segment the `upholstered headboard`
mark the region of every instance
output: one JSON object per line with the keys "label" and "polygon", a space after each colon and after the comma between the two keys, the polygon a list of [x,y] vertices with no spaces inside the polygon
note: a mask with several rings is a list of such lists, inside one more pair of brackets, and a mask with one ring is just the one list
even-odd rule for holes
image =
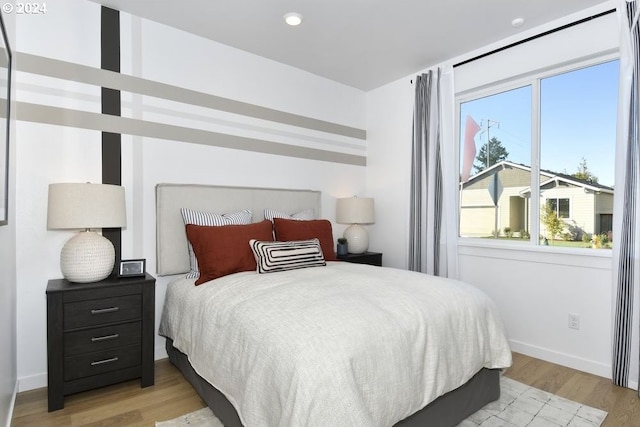
{"label": "upholstered headboard", "polygon": [[156,189],[156,240],[157,274],[161,276],[185,273],[189,271],[189,262],[188,247],[184,224],[179,210],[184,207],[196,210],[222,214],[249,208],[253,213],[253,222],[261,222],[264,218],[263,213],[265,208],[277,209],[290,214],[311,208],[315,210],[316,216],[320,215],[321,192],[309,190],[279,189],[181,184],[157,184]]}

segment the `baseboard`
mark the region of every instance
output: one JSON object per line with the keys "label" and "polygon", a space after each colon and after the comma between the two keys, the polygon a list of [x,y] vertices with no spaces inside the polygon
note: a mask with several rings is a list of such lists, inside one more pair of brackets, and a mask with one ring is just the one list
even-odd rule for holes
{"label": "baseboard", "polygon": [[510,340],[511,349],[516,352],[578,370],[611,379],[612,370],[611,365],[587,359],[545,348],[532,345],[514,340]]}
{"label": "baseboard", "polygon": [[168,358],[168,353],[167,355],[166,349],[164,345],[164,339],[161,346],[156,346],[154,349],[154,360],[159,360]]}
{"label": "baseboard", "polygon": [[5,424],[6,427],[10,427],[11,425],[12,418],[13,412],[14,409],[17,396],[19,384],[19,381],[16,381],[16,382],[8,410],[6,419]]}
{"label": "baseboard", "polygon": [[18,392],[22,392],[36,389],[40,388],[47,387],[47,374],[45,371],[44,373],[22,377],[18,378]]}

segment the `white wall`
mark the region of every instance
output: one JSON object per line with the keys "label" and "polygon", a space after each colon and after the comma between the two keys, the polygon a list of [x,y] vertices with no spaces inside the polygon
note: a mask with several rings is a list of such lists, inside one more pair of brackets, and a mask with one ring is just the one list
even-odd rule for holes
{"label": "white wall", "polygon": [[[123,231],[122,258],[146,258],[148,272],[155,274],[155,184],[162,182],[183,182],[248,186],[300,188],[323,191],[321,216],[334,220],[335,198],[365,192],[365,167],[347,163],[300,158],[289,154],[296,146],[337,154],[366,155],[366,141],[336,134],[152,97],[122,92],[123,117],[136,120],[134,125],[141,129],[143,121],[153,128],[154,122],[211,131],[212,145],[124,134],[122,138],[122,182],[126,192],[128,225]],[[22,115],[18,110],[17,137],[20,141],[17,153],[17,277],[18,303],[17,307],[18,375],[21,391],[46,386],[46,319],[45,290],[48,279],[61,277],[58,261],[61,247],[73,232],[46,230],[47,187],[52,182],[99,182],[101,178],[100,130],[45,123],[33,113],[33,105],[48,105],[71,116],[77,111],[100,112],[100,89],[92,85],[73,83],[73,78],[55,79],[37,73],[18,73],[18,99],[23,102]],[[280,64],[161,25],[121,13],[122,73],[211,95],[221,96],[253,105],[361,129],[365,128],[365,93]],[[52,6],[45,16],[22,18],[17,25],[18,50],[46,63],[46,57],[100,68],[100,6],[84,0],[69,0]],[[281,155],[218,147],[215,140],[221,135],[236,135],[289,147]],[[158,324],[167,281],[167,277],[156,280],[156,320]],[[156,337],[156,357],[164,356],[164,339]],[[343,226],[335,226],[335,235],[341,234]]]}
{"label": "white wall", "polygon": [[[313,75],[154,23],[122,13],[122,73],[270,108],[367,130],[366,141],[123,92],[123,116],[138,120],[158,121],[225,134],[232,134],[301,147],[367,156],[367,167],[147,137],[123,135],[123,182],[127,196],[128,227],[123,231],[123,258],[147,258],[149,272],[155,272],[155,241],[154,186],[160,182],[187,182],[272,187],[307,188],[323,191],[323,217],[334,219],[335,197],[364,194],[376,198],[376,224],[370,226],[371,249],[384,252],[384,265],[406,268],[409,180],[413,94],[412,75],[366,94]],[[533,251],[507,253],[502,249],[466,247],[460,249],[460,277],[481,287],[499,303],[515,350],[608,376],[611,321],[611,276],[606,259],[566,256],[551,260]],[[16,169],[15,216],[17,309],[17,372],[21,391],[46,385],[46,319],[45,290],[48,279],[61,277],[58,262],[60,248],[73,233],[46,230],[46,195],[49,182],[101,180],[100,131],[43,123],[19,107],[16,128]],[[69,0],[50,7],[46,15],[18,18],[16,51],[100,68],[100,6],[84,0]],[[19,101],[91,112],[100,112],[99,89],[93,86],[19,71],[17,88]],[[581,331],[567,331],[566,313],[577,312],[583,317]],[[156,306],[158,320],[168,278],[158,278]],[[0,229],[0,245],[12,244],[4,229]],[[162,356],[162,339],[156,340],[156,355]],[[0,355],[0,362],[10,360],[10,355]],[[335,226],[335,235],[341,234],[343,226]],[[3,278],[13,275],[0,270]]]}
{"label": "white wall", "polygon": [[[0,227],[0,342],[4,343],[0,349],[0,424],[10,425],[12,411],[15,394],[17,390],[16,331],[16,310],[15,306],[16,294],[15,232],[16,228],[15,203],[15,128],[13,119],[10,135],[9,170],[9,202],[8,225]],[[15,48],[15,17],[6,14],[3,18],[8,35],[11,49]],[[5,131],[1,128],[0,133]]]}
{"label": "white wall", "polygon": [[[542,251],[535,248],[496,247],[459,240],[459,278],[478,286],[496,301],[506,324],[513,350],[607,377],[611,376],[612,284],[611,258],[609,254],[579,254]],[[376,224],[370,228],[373,249],[382,251],[385,266],[406,268],[408,209],[410,178],[412,112],[414,92],[410,80],[416,78],[414,74],[367,93],[368,127],[368,145],[367,190],[376,200]],[[605,33],[582,31],[577,36],[583,45],[606,50],[611,46],[603,46],[603,34],[618,34],[614,14]],[[614,1],[525,33],[522,38],[615,7]],[[515,37],[451,60],[450,65],[515,41],[519,37]],[[581,329],[577,331],[568,328],[568,313],[576,313],[581,315]],[[552,50],[541,50],[534,56],[545,58]],[[507,58],[507,63],[520,64],[523,58]],[[576,26],[568,35],[572,41],[576,39]],[[446,173],[458,166],[445,163]],[[479,82],[488,80],[487,76],[477,76]],[[508,50],[501,54],[508,56]]]}
{"label": "white wall", "polygon": [[[47,356],[46,327],[46,301],[45,292],[48,280],[61,277],[59,266],[59,254],[64,242],[73,234],[65,231],[47,231],[46,223],[48,183],[57,182],[101,182],[101,137],[99,132],[23,121],[23,110],[18,104],[16,132],[17,180],[16,187],[17,318],[17,351],[20,391],[46,385]],[[21,67],[19,54],[25,52],[100,68],[100,51],[99,6],[88,2],[67,1],[50,8],[45,15],[33,16],[21,15],[17,17],[16,37],[17,67]],[[100,111],[100,89],[19,72],[15,76],[18,102],[38,102],[82,110]]]}

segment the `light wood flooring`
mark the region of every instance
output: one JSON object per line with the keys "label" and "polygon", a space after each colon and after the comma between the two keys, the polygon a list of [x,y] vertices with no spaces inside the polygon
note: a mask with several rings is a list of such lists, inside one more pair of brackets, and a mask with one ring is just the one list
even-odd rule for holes
{"label": "light wood flooring", "polygon": [[[155,421],[171,419],[203,407],[204,403],[175,367],[165,359],[156,362],[155,386],[141,389],[138,381],[131,381],[95,390],[68,396],[63,410],[48,413],[46,388],[21,393],[17,396],[11,427],[28,426],[40,427],[55,426],[89,426],[94,427],[119,426],[154,426]],[[513,366],[506,371],[505,375],[515,380],[578,402],[607,411],[608,415],[602,426],[640,427],[640,399],[636,391],[615,386],[607,379],[515,353]]]}

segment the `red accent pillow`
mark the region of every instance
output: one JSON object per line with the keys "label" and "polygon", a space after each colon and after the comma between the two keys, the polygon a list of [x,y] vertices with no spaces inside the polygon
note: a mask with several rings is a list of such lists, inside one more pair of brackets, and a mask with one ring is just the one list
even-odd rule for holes
{"label": "red accent pillow", "polygon": [[295,220],[279,218],[273,218],[276,240],[279,241],[286,241],[307,240],[315,238],[319,239],[321,248],[326,261],[336,261],[337,259],[334,248],[334,241],[331,222],[325,219],[315,220]]}
{"label": "red accent pillow", "polygon": [[198,285],[223,276],[242,271],[256,271],[257,267],[254,255],[249,244],[250,239],[273,241],[272,224],[268,219],[261,222],[245,225],[205,226],[201,226],[190,224],[186,225],[186,231],[188,239],[194,250],[198,263],[200,275],[194,284]]}

